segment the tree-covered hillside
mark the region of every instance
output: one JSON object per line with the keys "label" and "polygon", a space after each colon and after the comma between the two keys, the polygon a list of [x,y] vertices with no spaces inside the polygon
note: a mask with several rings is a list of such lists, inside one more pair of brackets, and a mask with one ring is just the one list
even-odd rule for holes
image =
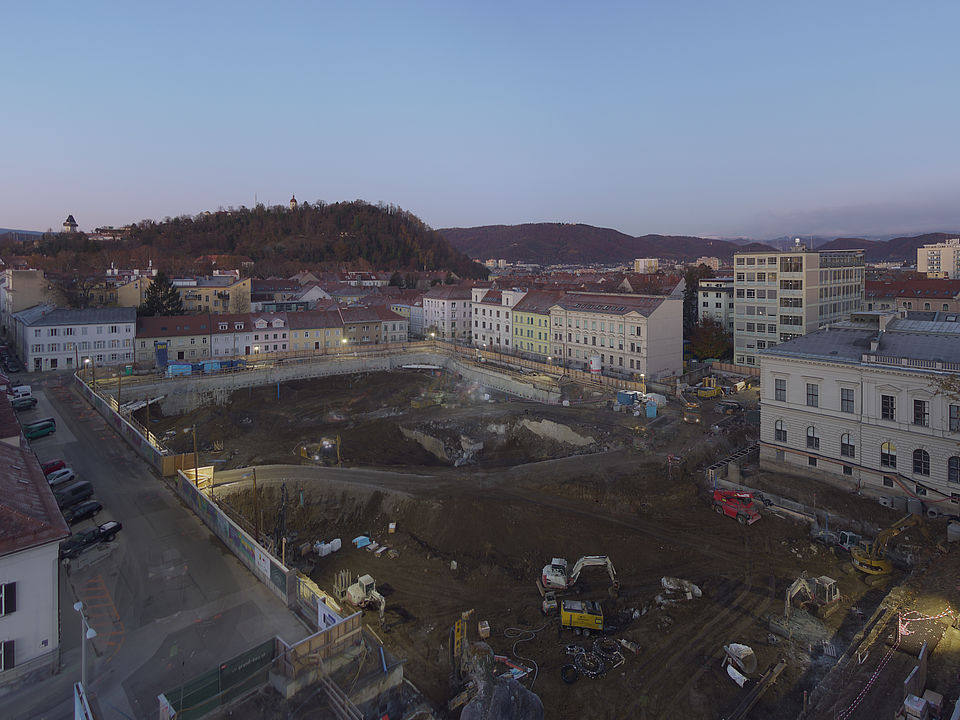
{"label": "tree-covered hillside", "polygon": [[259,274],[290,274],[305,266],[349,266],[362,269],[398,270],[450,270],[462,277],[484,277],[486,270],[455,249],[440,235],[411,213],[396,207],[355,202],[301,204],[294,210],[281,207],[242,209],[167,219],[163,222],[143,221],[132,228],[129,239],[134,245],[151,247],[158,256],[245,255],[253,259]]}

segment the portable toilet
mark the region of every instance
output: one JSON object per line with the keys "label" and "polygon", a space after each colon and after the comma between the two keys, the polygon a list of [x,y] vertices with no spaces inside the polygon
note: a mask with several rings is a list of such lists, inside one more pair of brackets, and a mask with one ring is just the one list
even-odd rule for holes
{"label": "portable toilet", "polygon": [[652,401],[646,403],[646,418],[657,418],[657,403]]}

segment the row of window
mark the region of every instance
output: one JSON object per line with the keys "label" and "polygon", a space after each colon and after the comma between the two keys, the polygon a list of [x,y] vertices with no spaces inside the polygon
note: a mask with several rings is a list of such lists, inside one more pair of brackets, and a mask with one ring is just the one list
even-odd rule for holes
{"label": "row of window", "polygon": [[[930,426],[930,401],[914,398],[912,424],[926,427]],[[881,419],[885,420],[896,421],[896,396],[881,394]],[[853,388],[840,388],[840,412],[855,413],[855,392]],[[811,407],[819,407],[819,385],[815,383],[806,383],[806,406]],[[960,433],[960,405],[949,405],[949,430]],[[787,388],[786,379],[775,378],[775,401],[786,401]]]}
{"label": "row of window", "polygon": [[[71,336],[75,335],[76,328],[71,327],[63,328],[57,328],[51,327],[46,329],[47,331],[46,337]],[[108,334],[120,334],[120,326],[116,325],[106,326]],[[43,337],[44,328],[34,328],[34,338]],[[130,334],[134,331],[132,325],[123,325],[123,333]],[[84,336],[88,335],[89,326],[81,326],[79,335]],[[96,335],[103,335],[105,326],[96,326]]]}
{"label": "row of window", "polygon": [[[912,452],[912,469],[914,474],[929,476],[931,467],[930,456],[926,450],[919,448]],[[897,448],[892,442],[883,442],[880,447],[880,467],[894,469],[897,465]],[[845,433],[840,436],[840,456],[852,459],[856,459],[856,449],[849,433]],[[949,482],[960,483],[960,457],[953,456],[948,459],[947,474]],[[820,450],[820,439],[815,426],[808,426],[806,432],[806,448],[813,450]],[[782,443],[787,443],[787,433],[782,419],[775,422],[775,441]]]}

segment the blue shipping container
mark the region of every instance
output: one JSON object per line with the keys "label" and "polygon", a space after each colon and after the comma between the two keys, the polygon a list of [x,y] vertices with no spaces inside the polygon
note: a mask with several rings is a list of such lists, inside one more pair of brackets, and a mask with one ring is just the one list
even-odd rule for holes
{"label": "blue shipping container", "polygon": [[207,361],[202,364],[203,368],[203,372],[207,373],[219,371],[221,365],[219,361]]}
{"label": "blue shipping container", "polygon": [[167,377],[180,376],[188,376],[192,374],[192,366],[188,364],[180,364],[176,365],[169,365],[167,368]]}

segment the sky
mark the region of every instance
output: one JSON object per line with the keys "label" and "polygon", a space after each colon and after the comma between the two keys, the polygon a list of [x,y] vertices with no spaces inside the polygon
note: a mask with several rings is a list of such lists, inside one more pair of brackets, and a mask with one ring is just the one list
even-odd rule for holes
{"label": "sky", "polygon": [[787,235],[858,235],[960,230],[960,154],[955,29],[960,23],[960,4],[953,2],[752,2],[498,2],[228,2],[36,2],[6,5],[2,25],[4,68],[0,75],[0,228],[57,230],[70,212],[83,230],[263,202],[364,200],[399,205],[435,228],[529,222],[583,222],[637,235],[651,233],[763,238]]}

